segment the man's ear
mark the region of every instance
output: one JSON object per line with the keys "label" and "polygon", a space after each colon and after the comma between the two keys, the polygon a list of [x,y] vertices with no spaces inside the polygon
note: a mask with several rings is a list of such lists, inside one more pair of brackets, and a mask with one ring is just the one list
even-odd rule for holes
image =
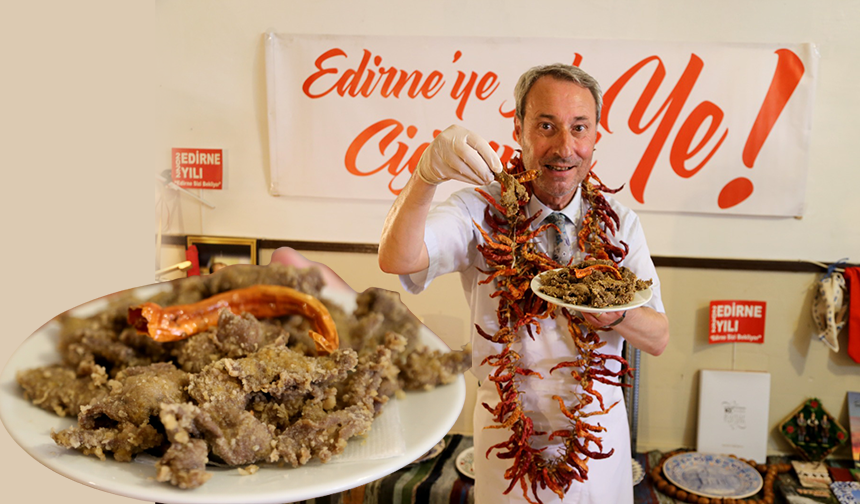
{"label": "man's ear", "polygon": [[521,123],[517,117],[515,117],[514,120],[514,128],[513,137],[515,141],[521,145],[521,141],[520,139],[521,137],[522,127]]}

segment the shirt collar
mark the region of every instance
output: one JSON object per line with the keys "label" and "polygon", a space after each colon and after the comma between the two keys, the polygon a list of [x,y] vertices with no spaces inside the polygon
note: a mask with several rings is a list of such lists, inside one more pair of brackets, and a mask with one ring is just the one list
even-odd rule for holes
{"label": "shirt collar", "polygon": [[[578,224],[582,217],[581,192],[581,187],[577,187],[575,194],[570,202],[566,207],[559,211],[567,217],[571,223]],[[529,216],[535,215],[538,211],[542,211],[539,221],[532,224],[535,227],[540,224],[547,216],[556,211],[547,206],[536,197],[533,194],[526,207]]]}

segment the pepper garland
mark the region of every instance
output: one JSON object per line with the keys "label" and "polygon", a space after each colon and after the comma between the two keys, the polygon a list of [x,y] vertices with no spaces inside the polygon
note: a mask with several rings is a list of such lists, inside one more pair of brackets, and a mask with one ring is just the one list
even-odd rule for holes
{"label": "pepper garland", "polygon": [[[553,316],[556,308],[539,297],[530,288],[531,279],[538,274],[562,266],[537,249],[534,238],[555,225],[545,224],[532,231],[530,227],[541,213],[526,218],[524,208],[532,195],[531,181],[540,174],[535,170],[526,171],[521,158],[518,154],[497,178],[503,188],[499,201],[481,189],[476,189],[489,203],[485,211],[485,220],[491,229],[486,231],[474,221],[485,241],[477,246],[490,269],[482,272],[487,275],[482,284],[494,282],[497,289],[490,297],[499,298],[497,313],[499,329],[491,335],[476,324],[477,332],[487,340],[504,345],[501,352],[482,361],[496,368],[487,378],[495,384],[500,400],[495,406],[481,403],[493,416],[494,424],[487,427],[510,429],[511,435],[508,440],[490,447],[485,456],[497,451],[496,457],[512,460],[504,476],[510,483],[504,494],[519,485],[527,502],[541,504],[537,489],[548,488],[563,499],[573,481],[581,482],[587,480],[588,458],[601,459],[611,456],[615,449],[604,452],[601,434],[606,428],[588,421],[591,417],[606,414],[617,404],[605,405],[601,394],[593,388],[596,382],[622,387],[621,378],[632,371],[625,360],[617,355],[600,353],[599,349],[606,344],[586,321],[562,309],[578,353],[576,360],[558,363],[550,372],[566,368],[582,387],[582,393],[571,392],[578,400],[568,405],[561,396],[553,396],[569,423],[568,428],[549,433],[549,440],[560,439],[563,447],[559,455],[550,456],[531,446],[531,437],[548,433],[535,431],[533,423],[522,407],[518,385],[520,377],[541,375],[520,365],[521,356],[511,347],[520,339],[520,330],[524,328],[531,339],[540,334],[540,320]],[[619,189],[608,189],[592,172],[581,184],[582,196],[589,204],[578,239],[578,246],[589,258],[608,259],[617,264],[628,254],[628,246],[621,241],[622,248],[610,243],[606,232],[615,234],[620,220],[601,193],[616,193]],[[605,365],[612,361],[620,363],[620,371],[610,371]],[[585,408],[596,401],[599,409],[586,413]]]}

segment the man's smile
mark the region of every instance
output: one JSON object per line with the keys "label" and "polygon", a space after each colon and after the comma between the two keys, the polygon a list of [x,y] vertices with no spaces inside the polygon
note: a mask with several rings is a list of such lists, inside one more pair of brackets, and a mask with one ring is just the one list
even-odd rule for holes
{"label": "man's smile", "polygon": [[550,171],[561,172],[568,171],[576,167],[573,165],[562,165],[548,164],[544,164],[543,167]]}

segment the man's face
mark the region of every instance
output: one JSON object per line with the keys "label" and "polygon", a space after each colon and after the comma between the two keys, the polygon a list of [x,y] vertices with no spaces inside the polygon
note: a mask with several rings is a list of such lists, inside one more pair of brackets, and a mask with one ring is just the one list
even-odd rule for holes
{"label": "man's face", "polygon": [[570,202],[578,186],[590,170],[597,130],[596,119],[596,103],[589,90],[572,82],[558,79],[550,76],[543,76],[534,83],[526,96],[524,117],[522,122],[515,118],[515,138],[522,148],[522,155],[525,168],[540,170],[540,176],[532,182],[534,193],[544,204],[556,210],[563,208]]}

